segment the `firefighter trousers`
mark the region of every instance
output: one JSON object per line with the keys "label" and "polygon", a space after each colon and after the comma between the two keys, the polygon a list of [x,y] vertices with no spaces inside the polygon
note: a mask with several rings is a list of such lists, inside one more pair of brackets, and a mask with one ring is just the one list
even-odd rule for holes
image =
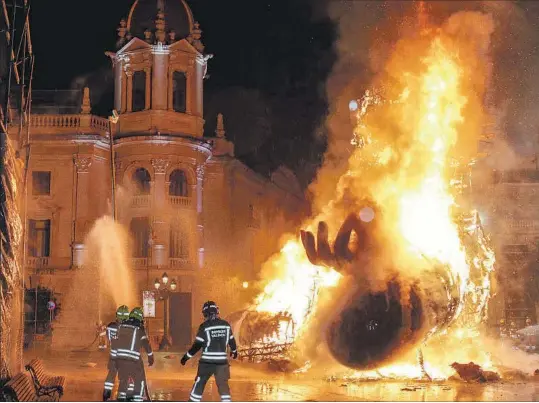
{"label": "firefighter trousers", "polygon": [[119,382],[118,395],[118,400],[131,400],[139,402],[142,402],[145,389],[145,385],[146,381],[145,377],[144,366],[142,360],[134,361],[133,360],[117,359],[116,364],[118,371]]}
{"label": "firefighter trousers", "polygon": [[222,402],[231,402],[230,388],[228,382],[230,378],[230,368],[229,364],[213,364],[200,362],[198,368],[197,375],[189,399],[192,402],[200,402],[207,382],[213,374]]}
{"label": "firefighter trousers", "polygon": [[112,393],[116,376],[118,372],[116,365],[116,361],[114,359],[110,358],[109,357],[108,368],[108,372],[105,380],[104,387],[104,396],[107,395],[109,399]]}

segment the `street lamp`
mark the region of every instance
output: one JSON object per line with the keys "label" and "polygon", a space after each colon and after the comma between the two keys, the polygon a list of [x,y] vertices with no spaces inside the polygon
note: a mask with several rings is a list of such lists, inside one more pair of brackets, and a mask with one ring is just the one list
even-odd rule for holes
{"label": "street lamp", "polygon": [[159,349],[160,351],[166,347],[171,345],[169,340],[168,329],[168,308],[170,293],[176,290],[177,286],[175,279],[171,280],[169,285],[169,278],[166,272],[164,272],[160,281],[157,277],[154,282],[154,286],[157,292],[158,298],[164,302],[164,331],[163,338],[160,344]]}
{"label": "street lamp", "polygon": [[116,208],[115,185],[115,176],[114,149],[113,128],[112,124],[116,125],[119,119],[117,111],[113,109],[112,116],[109,116],[108,129],[109,127],[109,139],[110,155],[111,167],[110,165],[111,173],[111,206],[113,219],[116,220]]}

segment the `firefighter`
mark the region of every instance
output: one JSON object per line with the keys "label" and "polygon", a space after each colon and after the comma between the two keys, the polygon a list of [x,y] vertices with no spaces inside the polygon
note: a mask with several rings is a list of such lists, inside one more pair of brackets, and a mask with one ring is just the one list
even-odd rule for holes
{"label": "firefighter", "polygon": [[116,362],[115,362],[117,351],[116,340],[117,342],[117,332],[120,325],[129,319],[129,310],[127,306],[123,305],[116,310],[116,321],[111,322],[107,327],[107,337],[109,342],[110,350],[108,366],[108,371],[104,386],[103,401],[108,401],[111,397],[115,379],[117,374]]}
{"label": "firefighter", "polygon": [[190,395],[189,401],[197,402],[201,401],[205,386],[210,377],[213,375],[215,379],[222,402],[231,402],[230,389],[228,383],[230,376],[230,369],[227,357],[227,346],[230,346],[230,354],[235,360],[238,356],[236,342],[234,338],[230,324],[219,317],[219,310],[215,302],[209,300],[203,304],[202,313],[205,320],[200,326],[194,342],[190,350],[181,358],[181,364],[185,365],[187,361],[191,358],[203,347],[204,347],[199,364],[196,379]]}
{"label": "firefighter", "polygon": [[[116,350],[116,362],[119,380],[118,400],[123,400],[127,399],[135,401],[143,401],[143,396],[145,389],[145,379],[144,368],[140,351],[141,347],[145,350],[148,357],[148,365],[152,366],[154,362],[153,353],[143,325],[143,312],[140,307],[136,307],[131,312],[127,321],[119,326],[117,335]],[[134,386],[128,385],[130,377]]]}

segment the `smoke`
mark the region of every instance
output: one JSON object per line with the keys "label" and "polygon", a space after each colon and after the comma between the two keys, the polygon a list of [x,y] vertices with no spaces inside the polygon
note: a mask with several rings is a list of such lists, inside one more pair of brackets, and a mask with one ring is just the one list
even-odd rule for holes
{"label": "smoke", "polygon": [[539,4],[535,2],[483,1],[482,5],[495,19],[497,28],[493,37],[495,65],[493,85],[497,107],[507,109],[503,123],[503,129],[507,142],[520,156],[528,156],[537,152],[539,129],[539,115],[536,108],[539,103],[539,82],[537,78],[539,71],[539,37],[536,32],[539,27]]}

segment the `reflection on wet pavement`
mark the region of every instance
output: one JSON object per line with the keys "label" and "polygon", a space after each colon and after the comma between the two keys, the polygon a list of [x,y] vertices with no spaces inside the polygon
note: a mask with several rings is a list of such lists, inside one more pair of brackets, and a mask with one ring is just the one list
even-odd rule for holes
{"label": "reflection on wet pavement", "polygon": [[[482,401],[536,401],[539,396],[539,384],[533,383],[505,383],[482,385],[475,384],[445,383],[434,383],[366,382],[359,384],[346,384],[319,382],[282,381],[274,382],[257,382],[253,380],[232,380],[231,385],[233,398],[237,401]],[[187,400],[192,382],[180,381],[149,381],[154,401],[183,401]],[[208,382],[203,401],[219,401],[219,395],[214,382]]]}
{"label": "reflection on wet pavement", "polygon": [[[257,372],[252,368],[239,365],[232,366],[232,378],[230,382],[233,400],[238,401],[482,401],[539,401],[539,383],[533,380],[493,383],[480,385],[455,382],[428,382],[366,381],[359,383],[317,381],[294,376],[288,379],[281,375]],[[90,353],[92,354],[73,354],[65,356],[42,356],[47,370],[54,374],[67,376],[67,385],[63,401],[101,401],[108,357],[106,354]],[[196,372],[196,364],[183,367],[177,362],[177,367],[169,367],[165,369],[147,368],[149,389],[153,401],[184,401],[188,399]],[[213,379],[208,383],[202,401],[220,401],[220,397]],[[34,357],[27,356],[25,362]],[[97,364],[88,367],[89,362]]]}

